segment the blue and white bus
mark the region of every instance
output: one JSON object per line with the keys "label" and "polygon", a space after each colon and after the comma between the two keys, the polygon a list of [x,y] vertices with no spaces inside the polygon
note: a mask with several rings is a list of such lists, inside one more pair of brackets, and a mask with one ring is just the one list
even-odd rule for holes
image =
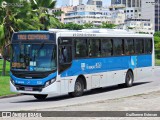
{"label": "blue and white bus", "polygon": [[104,29],[82,30],[77,31],[65,30],[50,29],[49,31],[27,31],[17,32],[13,34],[11,45],[12,52],[10,60],[11,64],[10,78],[11,76],[10,85],[11,91],[20,93],[25,94],[34,95],[34,97],[41,100],[46,98],[49,94],[57,95],[68,94],[74,96],[81,96],[85,90],[100,88],[113,85],[123,85],[130,88],[133,84],[134,80],[138,80],[152,75],[152,72],[154,68],[154,44],[153,35],[145,34],[138,34],[125,31],[121,30],[108,30]]}

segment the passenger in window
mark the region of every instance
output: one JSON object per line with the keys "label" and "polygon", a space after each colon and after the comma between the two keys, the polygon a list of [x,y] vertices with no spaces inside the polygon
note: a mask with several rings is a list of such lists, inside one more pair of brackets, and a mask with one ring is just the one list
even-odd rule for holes
{"label": "passenger in window", "polygon": [[68,57],[67,48],[65,47],[63,47],[63,52],[64,58],[64,62],[68,62]]}
{"label": "passenger in window", "polygon": [[63,52],[63,48],[61,48],[60,50],[59,48],[59,53],[60,53],[59,57],[60,63],[64,63],[64,57]]}

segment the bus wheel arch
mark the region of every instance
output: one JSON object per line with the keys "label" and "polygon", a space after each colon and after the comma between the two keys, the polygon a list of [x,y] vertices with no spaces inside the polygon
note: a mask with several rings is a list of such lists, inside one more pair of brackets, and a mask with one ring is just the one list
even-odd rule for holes
{"label": "bus wheel arch", "polygon": [[73,97],[78,97],[83,95],[84,89],[86,89],[86,81],[84,76],[83,75],[79,75],[81,76],[78,76],[75,82],[74,87],[74,91],[69,93],[70,96]]}
{"label": "bus wheel arch", "polygon": [[87,84],[86,79],[84,75],[79,75],[77,78],[77,79],[80,78],[82,79],[84,85],[84,89],[87,89]]}

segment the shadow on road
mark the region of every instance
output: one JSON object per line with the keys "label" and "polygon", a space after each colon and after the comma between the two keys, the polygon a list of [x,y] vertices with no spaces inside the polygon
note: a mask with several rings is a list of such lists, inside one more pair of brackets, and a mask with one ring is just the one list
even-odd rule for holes
{"label": "shadow on road", "polygon": [[[111,86],[107,87],[94,89],[84,92],[84,95],[82,96],[95,95],[93,94],[98,94],[106,92],[109,92],[122,89],[129,89],[131,88],[119,87],[117,86],[119,85],[114,85],[116,86]],[[73,98],[68,95],[60,95],[62,96],[50,97],[47,98],[43,101],[41,101],[36,99],[32,100],[21,101],[15,102],[11,102],[13,103],[17,103],[32,102],[48,102],[59,101],[67,99],[75,99]],[[149,82],[138,82],[133,84],[133,87],[149,83],[151,83],[151,81]]]}

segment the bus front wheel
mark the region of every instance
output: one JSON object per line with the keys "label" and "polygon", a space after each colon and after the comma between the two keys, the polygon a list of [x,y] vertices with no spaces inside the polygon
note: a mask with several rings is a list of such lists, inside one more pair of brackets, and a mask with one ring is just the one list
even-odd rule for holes
{"label": "bus front wheel", "polygon": [[45,100],[47,96],[48,95],[34,95],[34,97],[38,100]]}
{"label": "bus front wheel", "polygon": [[84,84],[82,78],[78,78],[75,83],[74,92],[69,93],[70,96],[74,97],[78,97],[83,95],[84,88]]}
{"label": "bus front wheel", "polygon": [[125,82],[125,86],[127,87],[131,87],[133,84],[134,78],[133,73],[129,70],[126,75]]}

